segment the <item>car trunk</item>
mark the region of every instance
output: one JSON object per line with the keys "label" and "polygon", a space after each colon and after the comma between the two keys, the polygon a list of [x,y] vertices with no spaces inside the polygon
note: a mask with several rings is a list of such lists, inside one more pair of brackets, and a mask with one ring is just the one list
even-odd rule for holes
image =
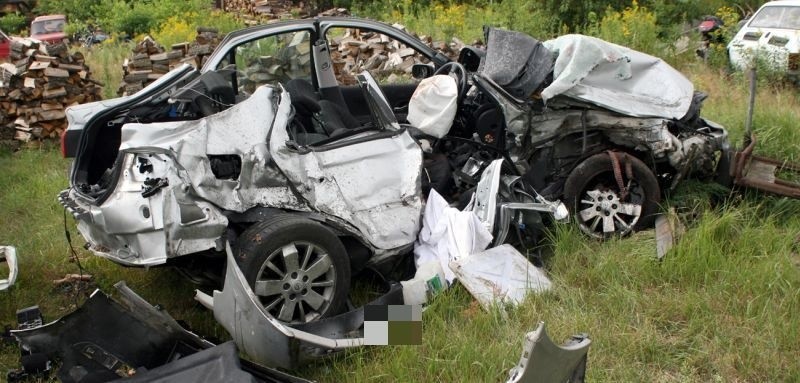
{"label": "car trunk", "polygon": [[68,119],[72,128],[82,130],[71,175],[71,185],[83,196],[93,200],[97,205],[101,204],[108,195],[117,176],[120,161],[119,150],[121,143],[121,129],[124,124],[130,122],[154,122],[172,119],[172,105],[167,102],[168,91],[178,83],[186,83],[198,73],[190,66],[186,65],[174,70],[133,96],[108,102],[99,102],[68,109]]}

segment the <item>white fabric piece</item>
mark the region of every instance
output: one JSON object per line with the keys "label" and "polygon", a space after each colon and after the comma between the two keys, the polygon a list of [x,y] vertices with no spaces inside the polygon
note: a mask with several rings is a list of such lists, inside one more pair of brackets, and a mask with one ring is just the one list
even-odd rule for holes
{"label": "white fabric piece", "polygon": [[679,72],[660,59],[631,49],[592,37],[572,34],[559,37],[542,43],[557,56],[553,71],[553,82],[541,92],[542,97],[545,101],[558,95],[562,95],[597,105],[629,116],[640,117],[655,117],[677,119],[684,117],[690,108],[694,93],[693,84]]}
{"label": "white fabric piece", "polygon": [[407,118],[410,124],[425,133],[434,137],[441,138],[449,132],[456,114],[457,109],[458,85],[453,77],[446,75],[435,75],[421,81],[415,91],[410,100]]}
{"label": "white fabric piece", "polygon": [[423,226],[414,248],[415,262],[418,268],[426,262],[437,261],[441,264],[447,282],[451,284],[455,276],[449,265],[451,261],[483,250],[492,242],[492,235],[472,211],[463,211],[450,207],[446,201],[435,190],[431,190],[423,217]]}
{"label": "white fabric piece", "polygon": [[495,304],[520,304],[529,292],[543,292],[552,289],[552,283],[547,277],[543,270],[533,265],[511,245],[505,244],[470,256],[453,260],[450,264],[459,281],[487,311]]}

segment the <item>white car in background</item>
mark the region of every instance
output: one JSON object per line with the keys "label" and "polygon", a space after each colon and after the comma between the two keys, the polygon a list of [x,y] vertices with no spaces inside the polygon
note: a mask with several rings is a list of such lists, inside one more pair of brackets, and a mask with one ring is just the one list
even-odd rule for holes
{"label": "white car in background", "polygon": [[800,74],[800,0],[784,0],[782,1],[772,1],[765,4],[745,23],[728,45],[728,49],[731,65],[738,69],[745,69],[755,64],[757,57],[761,59],[775,70],[786,71],[791,74]]}

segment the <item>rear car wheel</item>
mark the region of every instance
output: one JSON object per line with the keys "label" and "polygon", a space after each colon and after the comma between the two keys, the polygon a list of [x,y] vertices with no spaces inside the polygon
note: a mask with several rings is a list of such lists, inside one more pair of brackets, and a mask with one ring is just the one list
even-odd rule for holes
{"label": "rear car wheel", "polygon": [[660,188],[656,177],[646,164],[634,156],[618,152],[614,154],[617,160],[616,167],[611,154],[604,152],[589,157],[575,167],[570,174],[564,184],[564,196],[567,204],[583,232],[593,237],[604,239],[614,235],[624,236],[635,230],[652,226],[654,221],[660,199]]}
{"label": "rear car wheel", "polygon": [[279,214],[253,225],[242,234],[238,241],[237,260],[250,286],[264,308],[278,320],[288,323],[305,323],[336,314],[340,312],[347,298],[350,281],[350,262],[343,244],[331,230],[312,220],[287,214]]}

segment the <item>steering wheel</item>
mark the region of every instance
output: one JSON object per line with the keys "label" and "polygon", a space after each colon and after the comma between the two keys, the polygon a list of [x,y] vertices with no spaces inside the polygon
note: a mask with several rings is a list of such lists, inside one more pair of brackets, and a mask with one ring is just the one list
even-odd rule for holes
{"label": "steering wheel", "polygon": [[466,71],[462,64],[455,62],[449,62],[444,64],[438,69],[436,71],[433,75],[445,75],[454,74],[456,79],[457,85],[459,90],[458,93],[458,101],[462,100],[466,93],[467,89],[467,76]]}

